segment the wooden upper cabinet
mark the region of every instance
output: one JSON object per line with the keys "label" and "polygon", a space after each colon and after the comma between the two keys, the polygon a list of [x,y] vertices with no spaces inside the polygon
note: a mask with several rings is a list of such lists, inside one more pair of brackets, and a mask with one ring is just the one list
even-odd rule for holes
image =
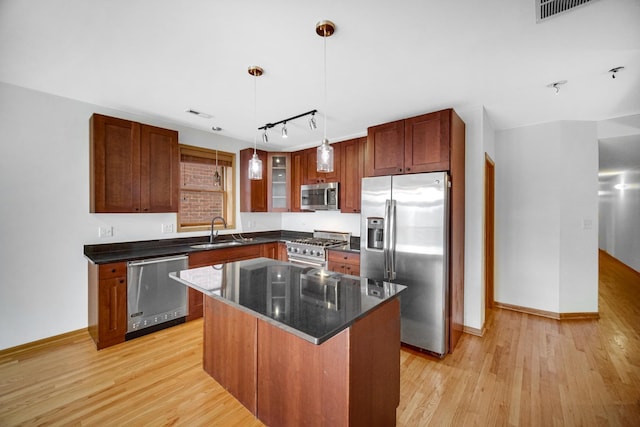
{"label": "wooden upper cabinet", "polygon": [[336,144],[341,146],[341,156],[342,156],[339,193],[340,197],[340,210],[344,213],[358,213],[361,209],[361,180],[364,175],[364,151],[366,143],[366,137],[340,142],[342,143]]}
{"label": "wooden upper cabinet", "polygon": [[140,186],[141,208],[142,212],[177,212],[179,205],[179,163],[178,132],[147,125],[140,125],[140,147],[141,159]]}
{"label": "wooden upper cabinet", "polygon": [[339,182],[340,180],[341,148],[339,144],[331,144],[334,150],[334,168],[333,172],[323,173],[325,172],[317,172],[317,147],[315,147],[304,150],[305,158],[305,167],[304,184],[328,183],[331,182]]}
{"label": "wooden upper cabinet", "polygon": [[305,156],[305,151],[298,151],[290,154],[291,160],[291,171],[290,206],[291,212],[301,212],[301,200],[300,187],[304,182]]}
{"label": "wooden upper cabinet", "polygon": [[405,173],[416,173],[449,170],[449,153],[450,149],[449,126],[449,109],[444,111],[427,114],[404,120],[404,163]]}
{"label": "wooden upper cabinet", "polygon": [[269,212],[286,212],[290,211],[291,187],[291,176],[290,154],[282,152],[268,153],[267,162],[267,199]]}
{"label": "wooden upper cabinet", "polygon": [[179,204],[178,197],[179,164],[178,149],[178,132],[116,118],[95,114],[91,117],[90,128],[90,212],[97,213],[177,212]]}
{"label": "wooden upper cabinet", "polygon": [[368,128],[367,142],[365,152],[365,176],[380,176],[400,174],[404,173],[404,160],[405,156],[404,149],[404,120],[392,122]]}
{"label": "wooden upper cabinet", "polygon": [[450,120],[452,109],[422,115],[369,128],[368,131],[365,160],[365,176],[376,176],[441,171],[450,170]]}
{"label": "wooden upper cabinet", "polygon": [[268,158],[267,152],[259,150],[256,151],[263,164],[263,175],[261,180],[250,180],[248,176],[248,168],[249,162],[252,157],[254,152],[254,148],[248,148],[240,151],[240,187],[241,191],[240,200],[240,212],[267,212],[268,208],[267,202]]}

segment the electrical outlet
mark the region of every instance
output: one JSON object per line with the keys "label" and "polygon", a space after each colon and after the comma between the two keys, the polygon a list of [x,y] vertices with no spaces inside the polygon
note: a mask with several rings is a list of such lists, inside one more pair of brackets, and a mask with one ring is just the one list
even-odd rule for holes
{"label": "electrical outlet", "polygon": [[108,226],[104,227],[99,227],[99,237],[102,238],[112,237],[113,235],[113,227],[111,226]]}
{"label": "electrical outlet", "polygon": [[162,224],[161,231],[163,233],[173,233],[174,229],[174,225],[172,224]]}

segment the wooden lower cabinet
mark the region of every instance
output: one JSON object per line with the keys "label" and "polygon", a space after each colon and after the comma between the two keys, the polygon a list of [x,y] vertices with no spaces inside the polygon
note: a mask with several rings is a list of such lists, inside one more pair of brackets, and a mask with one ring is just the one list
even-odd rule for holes
{"label": "wooden lower cabinet", "polygon": [[280,242],[278,244],[278,257],[277,259],[281,261],[288,261],[288,255],[286,243]]}
{"label": "wooden lower cabinet", "polygon": [[347,426],[394,426],[400,393],[400,306],[397,298],[384,304],[337,335],[319,345],[315,345],[275,326],[213,298],[205,297],[203,369],[226,389],[266,425],[289,426],[314,425]]}
{"label": "wooden lower cabinet", "polygon": [[356,276],[360,276],[360,254],[355,252],[346,252],[344,251],[328,250],[328,270]]}
{"label": "wooden lower cabinet", "polygon": [[88,289],[88,330],[96,345],[97,349],[100,349],[123,342],[127,331],[127,266],[126,262],[96,265],[89,262],[88,269],[89,284]]}
{"label": "wooden lower cabinet", "polygon": [[278,247],[278,242],[275,242],[271,243],[261,244],[261,256],[263,257],[270,258],[276,260],[278,260],[278,256],[279,252]]}

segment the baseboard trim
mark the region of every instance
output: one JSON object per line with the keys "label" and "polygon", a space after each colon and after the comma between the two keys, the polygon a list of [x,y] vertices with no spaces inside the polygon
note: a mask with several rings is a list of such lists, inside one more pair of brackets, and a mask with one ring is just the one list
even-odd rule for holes
{"label": "baseboard trim", "polygon": [[494,302],[494,307],[523,313],[543,317],[550,318],[556,320],[595,320],[599,319],[599,312],[585,312],[563,313],[558,313],[520,306],[498,302]]}
{"label": "baseboard trim", "polygon": [[77,330],[41,339],[5,349],[0,350],[0,356],[34,350],[40,347],[54,345],[58,342],[63,344],[70,339],[90,339],[87,328],[83,328]]}
{"label": "baseboard trim", "polygon": [[482,329],[478,329],[467,326],[463,326],[463,332],[472,335],[476,336],[481,337],[483,336],[486,330],[485,326],[482,327]]}

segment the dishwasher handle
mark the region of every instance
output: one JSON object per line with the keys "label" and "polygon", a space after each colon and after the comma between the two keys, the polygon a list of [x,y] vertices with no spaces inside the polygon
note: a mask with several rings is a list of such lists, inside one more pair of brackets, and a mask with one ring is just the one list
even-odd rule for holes
{"label": "dishwasher handle", "polygon": [[138,266],[151,264],[163,262],[180,261],[188,259],[188,255],[180,255],[178,256],[166,257],[141,260],[137,261],[130,261],[126,264],[129,266]]}

